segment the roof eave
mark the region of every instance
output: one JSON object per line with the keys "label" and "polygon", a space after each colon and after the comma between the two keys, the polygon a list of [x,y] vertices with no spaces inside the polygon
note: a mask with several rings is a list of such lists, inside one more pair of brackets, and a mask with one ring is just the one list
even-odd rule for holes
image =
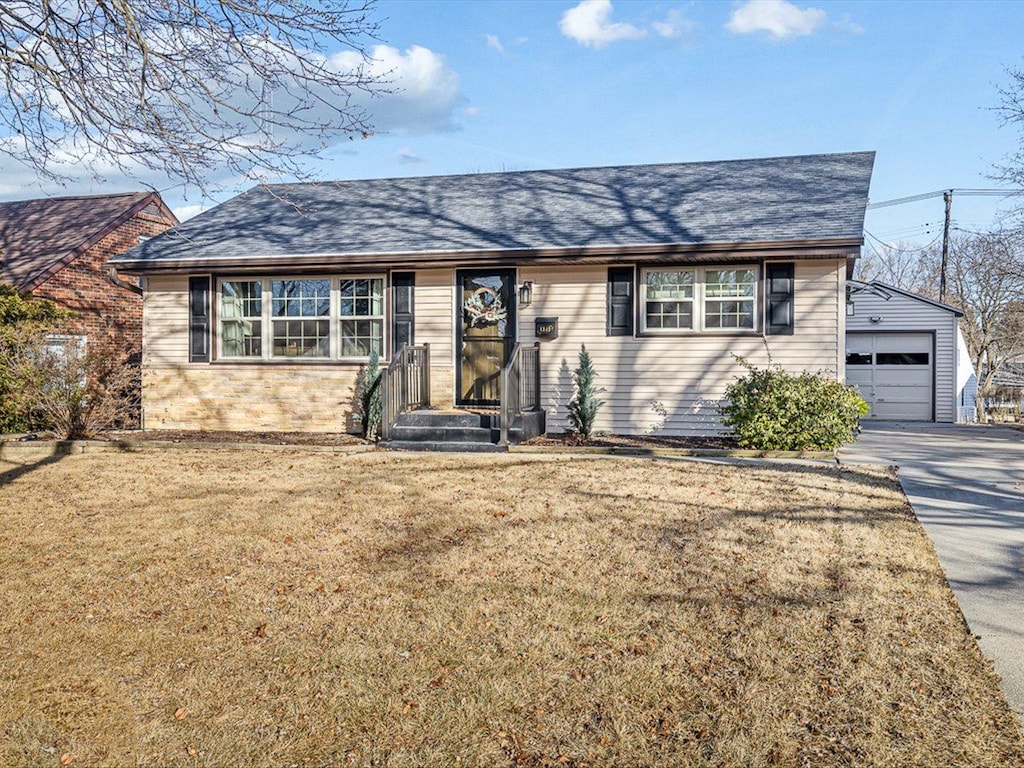
{"label": "roof eave", "polygon": [[877,280],[870,281],[854,281],[869,288],[874,287],[879,288],[886,292],[895,293],[945,311],[949,311],[957,317],[963,317],[965,314],[963,310],[959,308],[921,295]]}
{"label": "roof eave", "polygon": [[114,258],[108,263],[122,273],[133,274],[215,271],[250,272],[281,268],[296,269],[399,267],[447,267],[508,264],[525,265],[541,264],[610,263],[626,260],[651,262],[717,260],[742,260],[786,257],[799,259],[846,258],[863,244],[863,237],[764,242],[588,246],[528,249],[490,249],[425,252],[289,254],[237,257],[199,257],[155,260]]}
{"label": "roof eave", "polygon": [[34,290],[51,278],[127,221],[150,205],[155,202],[167,218],[172,226],[180,222],[163,201],[158,192],[153,191],[148,194],[113,218],[101,227],[90,237],[39,272],[22,280],[18,290],[26,292]]}

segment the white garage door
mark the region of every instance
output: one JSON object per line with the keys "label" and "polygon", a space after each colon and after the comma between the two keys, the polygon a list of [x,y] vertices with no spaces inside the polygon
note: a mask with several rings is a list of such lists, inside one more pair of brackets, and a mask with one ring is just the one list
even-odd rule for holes
{"label": "white garage door", "polygon": [[846,373],[847,383],[858,387],[861,394],[871,407],[868,419],[933,421],[934,378],[933,373],[933,338],[931,333],[897,333],[887,334],[847,333]]}

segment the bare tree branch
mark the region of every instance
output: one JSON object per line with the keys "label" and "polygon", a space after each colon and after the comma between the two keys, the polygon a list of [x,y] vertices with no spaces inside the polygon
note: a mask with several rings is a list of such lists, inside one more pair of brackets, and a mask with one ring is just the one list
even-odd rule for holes
{"label": "bare tree branch", "polygon": [[979,410],[984,398],[994,395],[1000,375],[1012,361],[1024,352],[1024,233],[1017,229],[970,235],[953,240],[950,252],[949,301],[963,310],[965,314],[960,324],[978,376]]}
{"label": "bare tree branch", "polygon": [[1005,71],[1011,81],[1009,85],[999,89],[1000,103],[994,109],[1000,116],[1003,126],[1014,127],[1018,133],[1018,149],[1014,154],[1004,160],[1003,164],[996,166],[996,171],[993,177],[1019,188],[1024,186],[1024,70],[1016,68],[1009,68]]}
{"label": "bare tree branch", "polygon": [[891,245],[878,241],[868,240],[868,247],[857,263],[857,279],[867,282],[878,281],[889,285],[933,298],[938,296],[940,257],[939,247],[933,243],[922,247],[912,242],[897,242]]}
{"label": "bare tree branch", "polygon": [[370,131],[368,116],[352,102],[353,93],[386,94],[387,79],[369,73],[368,45],[377,39],[378,25],[371,17],[375,0],[278,0],[268,3],[251,0],[16,0],[0,4],[0,135],[0,151],[27,164],[45,178],[63,180],[69,163],[85,163],[95,175],[157,171],[201,188],[214,168],[251,178],[266,174],[304,177],[303,161],[343,137],[367,136]]}

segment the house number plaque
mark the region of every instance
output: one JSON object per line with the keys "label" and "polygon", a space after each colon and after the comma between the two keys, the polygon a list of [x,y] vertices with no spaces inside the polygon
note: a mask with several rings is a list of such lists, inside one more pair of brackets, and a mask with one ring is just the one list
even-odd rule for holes
{"label": "house number plaque", "polygon": [[553,339],[558,337],[558,317],[540,317],[535,319],[535,336],[539,339]]}

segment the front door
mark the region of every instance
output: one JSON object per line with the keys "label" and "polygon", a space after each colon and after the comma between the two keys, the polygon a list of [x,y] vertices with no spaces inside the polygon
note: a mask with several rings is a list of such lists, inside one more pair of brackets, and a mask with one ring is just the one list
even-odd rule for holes
{"label": "front door", "polygon": [[474,270],[457,272],[457,292],[461,317],[457,324],[457,348],[461,350],[461,359],[457,374],[458,405],[494,406],[499,404],[501,372],[513,348],[515,341],[515,270]]}

